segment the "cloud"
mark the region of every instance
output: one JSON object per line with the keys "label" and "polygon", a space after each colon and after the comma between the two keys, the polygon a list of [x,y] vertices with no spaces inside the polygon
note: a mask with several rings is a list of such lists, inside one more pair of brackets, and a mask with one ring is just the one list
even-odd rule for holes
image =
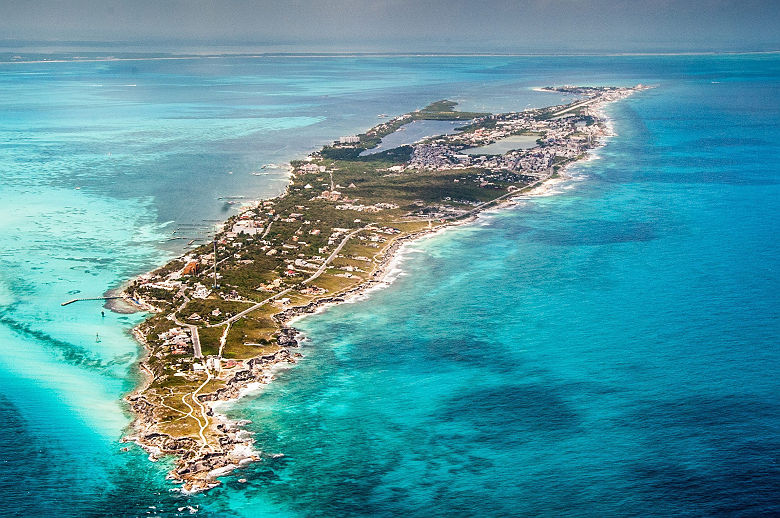
{"label": "cloud", "polygon": [[780,47],[780,13],[772,1],[748,0],[742,2],[721,0],[650,0],[643,2],[616,0],[530,0],[522,1],[488,0],[480,2],[460,0],[392,0],[381,2],[350,0],[292,0],[285,2],[262,0],[226,0],[220,1],[186,0],[44,0],[33,2],[3,0],[0,32],[5,38],[29,40],[75,40],[147,42],[173,41],[202,43],[273,42],[298,45],[387,49],[455,48],[460,51],[476,48],[501,47],[508,51],[548,50],[552,48],[612,50],[763,49]]}

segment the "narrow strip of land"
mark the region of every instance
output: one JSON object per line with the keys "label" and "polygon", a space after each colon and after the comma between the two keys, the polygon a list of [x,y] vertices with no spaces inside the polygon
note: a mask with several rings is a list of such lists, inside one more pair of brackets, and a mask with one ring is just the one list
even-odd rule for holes
{"label": "narrow strip of land", "polygon": [[[546,89],[580,97],[568,105],[497,114],[458,112],[453,102],[445,100],[387,120],[359,135],[345,136],[298,161],[293,161],[290,182],[282,196],[248,205],[227,220],[212,241],[128,285],[125,296],[159,312],[141,325],[137,331],[149,353],[142,366],[150,375],[149,384],[127,399],[138,417],[133,440],[155,452],[174,453],[178,458],[172,474],[190,490],[213,488],[213,476],[255,457],[247,454],[252,442],[212,408],[210,401],[236,399],[249,384],[268,382],[275,364],[296,361],[296,333],[289,320],[372,285],[401,242],[431,230],[470,219],[482,211],[535,188],[587,154],[610,129],[597,107],[623,98],[642,88],[564,87]],[[408,145],[364,155],[406,124],[421,120],[463,120],[457,133],[433,136]],[[463,151],[492,144],[513,136],[535,134],[536,146],[494,155],[472,155]],[[205,276],[219,270],[219,284]]]}
{"label": "narrow strip of land", "polygon": [[594,98],[576,104],[572,106],[557,112],[553,114],[553,118],[569,112],[576,110],[593,103],[597,101],[599,98]]}

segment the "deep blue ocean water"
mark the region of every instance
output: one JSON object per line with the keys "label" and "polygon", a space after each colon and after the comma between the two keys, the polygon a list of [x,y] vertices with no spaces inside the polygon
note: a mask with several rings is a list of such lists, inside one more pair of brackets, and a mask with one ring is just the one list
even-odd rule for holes
{"label": "deep blue ocean water", "polygon": [[[198,516],[750,516],[780,514],[779,302],[780,57],[751,56],[242,59],[0,65],[0,516],[189,516],[186,504],[198,508]],[[230,415],[250,419],[261,450],[273,455],[224,480],[225,485],[204,495],[181,497],[164,478],[166,465],[150,463],[139,449],[121,453],[119,441],[129,420],[120,398],[136,385],[138,347],[126,333],[142,316],[100,315],[100,303],[58,304],[77,295],[97,295],[177,253],[167,238],[175,224],[219,218],[228,211],[219,196],[272,196],[284,188],[284,174],[251,176],[265,163],[291,160],[331,139],[371,127],[379,113],[399,114],[443,98],[459,100],[463,109],[501,111],[560,102],[560,96],[533,92],[530,87],[551,84],[634,84],[640,82],[658,86],[609,108],[618,134],[592,160],[574,168],[575,180],[555,186],[553,195],[529,199],[407,248],[396,282],[361,301],[336,307],[297,323],[307,336],[303,360],[258,395],[236,404]]]}

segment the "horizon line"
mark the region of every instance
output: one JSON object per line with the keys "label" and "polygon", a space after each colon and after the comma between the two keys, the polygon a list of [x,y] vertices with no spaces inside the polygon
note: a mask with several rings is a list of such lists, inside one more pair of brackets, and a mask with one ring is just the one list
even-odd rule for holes
{"label": "horizon line", "polygon": [[564,57],[665,56],[699,56],[780,54],[780,49],[772,50],[747,50],[743,51],[727,50],[697,51],[621,52],[617,51],[607,52],[537,52],[516,53],[490,52],[443,52],[431,51],[395,52],[379,51],[291,52],[201,53],[158,53],[150,52],[148,56],[119,57],[108,55],[104,57],[83,57],[77,56],[67,59],[33,59],[0,61],[0,64],[15,64],[123,61],[181,60],[236,58],[337,58],[360,57]]}

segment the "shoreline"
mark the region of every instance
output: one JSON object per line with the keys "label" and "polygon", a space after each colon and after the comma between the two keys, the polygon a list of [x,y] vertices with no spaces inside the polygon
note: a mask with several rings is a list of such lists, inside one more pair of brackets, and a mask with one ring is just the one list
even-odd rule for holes
{"label": "shoreline", "polygon": [[[615,100],[600,99],[592,106],[609,131],[598,138],[582,157],[566,163],[557,171],[526,186],[479,205],[463,217],[403,234],[393,239],[381,252],[367,278],[358,284],[324,297],[312,299],[308,304],[289,307],[271,316],[280,328],[279,349],[272,354],[258,357],[248,361],[253,369],[246,374],[228,379],[223,387],[213,392],[195,396],[200,388],[192,394],[192,401],[199,406],[208,428],[211,417],[210,428],[219,430],[230,438],[219,452],[202,452],[212,448],[206,443],[193,458],[194,444],[190,437],[177,438],[161,433],[148,433],[156,423],[145,414],[152,406],[142,395],[156,379],[148,363],[153,352],[141,329],[143,323],[133,328],[132,333],[145,352],[139,360],[139,371],[143,372],[143,383],[124,398],[136,416],[130,426],[132,432],[121,440],[135,443],[148,452],[152,461],[171,454],[180,456],[179,466],[168,476],[184,486],[180,490],[186,493],[206,490],[220,484],[216,479],[262,457],[263,453],[255,450],[252,433],[242,428],[246,421],[228,419],[225,411],[244,397],[259,395],[264,387],[275,379],[275,374],[286,365],[291,367],[305,356],[298,352],[292,352],[287,348],[297,348],[307,337],[293,326],[305,317],[322,312],[335,305],[365,300],[373,291],[389,287],[403,271],[400,264],[409,246],[427,237],[434,237],[452,228],[474,223],[486,211],[505,210],[524,198],[551,195],[551,186],[571,181],[572,177],[566,173],[574,165],[594,159],[595,152],[603,147],[614,134],[611,118],[603,111],[603,106]],[[127,291],[130,280],[114,290],[124,294],[122,302],[144,311],[153,312],[160,310],[147,302],[144,306],[136,300],[130,301]],[[214,456],[233,459],[238,461],[208,463]],[[106,304],[107,309],[127,310],[120,304]],[[181,399],[190,409],[188,415],[201,422],[194,413],[195,409],[185,401]],[[292,176],[282,197],[286,196],[293,181]],[[205,386],[212,377],[208,378],[201,387]],[[228,323],[225,336],[231,327]]]}

